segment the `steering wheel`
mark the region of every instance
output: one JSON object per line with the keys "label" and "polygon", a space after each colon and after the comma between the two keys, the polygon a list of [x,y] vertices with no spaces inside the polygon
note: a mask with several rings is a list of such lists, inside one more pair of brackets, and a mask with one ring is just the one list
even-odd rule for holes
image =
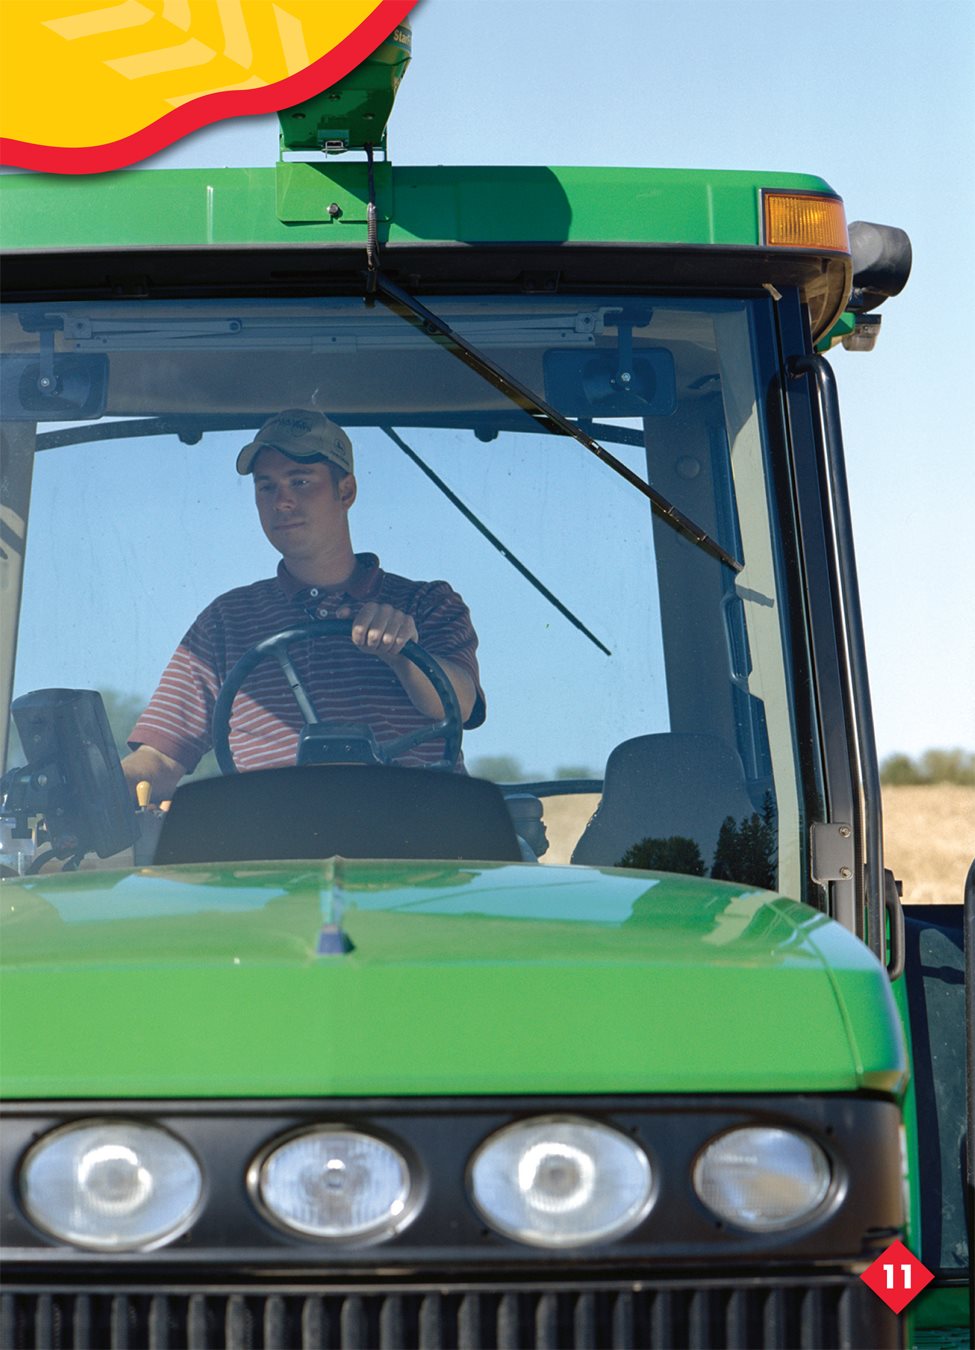
{"label": "steering wheel", "polygon": [[389,765],[409,749],[433,739],[444,738],[444,759],[428,767],[438,770],[450,770],[457,764],[462,740],[462,720],[456,695],[452,685],[436,660],[416,642],[407,641],[401,653],[429,679],[445,711],[445,716],[380,746],[368,725],[322,723],[289,657],[287,649],[297,641],[351,635],[352,621],[329,619],[316,621],[277,632],[249,648],[230,671],[219,692],[214,709],[212,729],[213,748],[221,772],[228,775],[238,772],[229,741],[231,712],[234,700],[251,672],[265,659],[273,657],[280,667],[306,722],[299,743],[299,763],[303,744],[314,741],[320,748],[314,762],[328,762],[331,750],[339,761],[342,751],[352,741],[358,741],[362,761]]}

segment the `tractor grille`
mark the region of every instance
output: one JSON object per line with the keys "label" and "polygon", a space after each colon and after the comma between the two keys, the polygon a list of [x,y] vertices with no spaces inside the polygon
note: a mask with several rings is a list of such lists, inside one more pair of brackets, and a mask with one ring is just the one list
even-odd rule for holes
{"label": "tractor grille", "polygon": [[598,1350],[631,1350],[635,1347],[706,1350],[859,1347],[899,1347],[898,1322],[858,1278],[812,1276],[793,1280],[748,1278],[738,1280],[615,1282],[522,1286],[476,1285],[262,1288],[251,1286],[164,1289],[132,1286],[126,1289],[8,1288],[2,1296],[1,1350],[413,1350]]}

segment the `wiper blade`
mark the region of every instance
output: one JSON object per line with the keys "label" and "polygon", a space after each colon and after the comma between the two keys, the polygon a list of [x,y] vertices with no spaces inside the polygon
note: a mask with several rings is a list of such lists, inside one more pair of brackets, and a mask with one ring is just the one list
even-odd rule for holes
{"label": "wiper blade", "polygon": [[701,527],[587,433],[469,342],[414,297],[393,282],[378,268],[370,268],[370,292],[389,308],[414,325],[485,379],[550,432],[572,437],[649,499],[653,511],[680,534],[737,573],[743,570],[743,564],[729,553]]}
{"label": "wiper blade", "polygon": [[[273,410],[236,416],[224,414],[175,414],[157,417],[143,416],[100,422],[73,423],[55,431],[38,433],[35,447],[37,451],[105,440],[174,435],[184,444],[197,444],[205,434],[222,431],[256,431]],[[398,425],[471,430],[470,418],[461,414],[399,413],[395,414]],[[516,435],[527,433],[535,428],[514,414],[504,418],[492,411],[488,425],[493,435],[503,431]],[[637,446],[644,444],[642,435],[631,428],[597,424],[602,437],[608,441]],[[342,427],[373,426],[375,419],[358,414],[346,414],[341,409],[332,411]]]}
{"label": "wiper blade", "polygon": [[190,415],[175,414],[158,417],[140,417],[70,426],[55,431],[38,433],[35,448],[39,451],[77,444],[142,437],[175,435],[181,442],[188,445],[198,443],[206,433],[225,430],[252,431],[261,423],[252,415],[237,417],[222,415]]}
{"label": "wiper blade", "polygon": [[448,499],[531,585],[541,594],[575,627],[591,640],[593,644],[608,656],[612,655],[611,651],[548,589],[466,505],[435,472],[391,427],[383,426],[382,431],[408,456]]}

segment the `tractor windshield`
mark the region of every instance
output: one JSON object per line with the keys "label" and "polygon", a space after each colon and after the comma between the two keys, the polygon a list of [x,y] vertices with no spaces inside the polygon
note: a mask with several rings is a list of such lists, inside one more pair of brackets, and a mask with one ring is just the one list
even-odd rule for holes
{"label": "tractor windshield", "polygon": [[[255,638],[338,614],[278,567],[288,549],[260,521],[253,475],[236,472],[237,455],[274,413],[324,413],[350,439],[357,491],[347,515],[355,552],[372,579],[345,598],[354,615],[380,573],[407,607],[435,591],[468,612],[477,643],[429,630],[431,655],[457,653],[475,691],[456,771],[502,783],[526,859],[644,867],[732,878],[800,895],[805,830],[794,712],[794,662],[770,439],[776,375],[769,301],[554,295],[425,298],[453,329],[578,426],[703,532],[739,570],[676,529],[631,481],[490,383],[403,317],[357,298],[83,302],[7,307],[2,318],[4,447],[19,483],[4,525],[24,559],[13,695],[54,688],[100,690],[121,753],[193,621],[219,597],[239,593],[243,628]],[[378,686],[337,653],[336,634],[295,648],[291,662],[322,722],[369,729],[381,748],[403,730],[376,705]],[[275,657],[247,676],[228,714],[231,752],[246,772],[251,738],[280,733],[291,754],[310,719]],[[165,715],[195,746],[193,776],[220,773],[196,715],[174,704]],[[405,765],[440,763],[443,741],[404,750]],[[193,660],[211,661],[210,689],[228,676],[216,657],[193,651]],[[6,767],[23,762],[25,748],[11,726]],[[98,866],[132,865],[122,854]],[[271,730],[252,713],[273,712]],[[8,626],[18,605],[6,595]]]}

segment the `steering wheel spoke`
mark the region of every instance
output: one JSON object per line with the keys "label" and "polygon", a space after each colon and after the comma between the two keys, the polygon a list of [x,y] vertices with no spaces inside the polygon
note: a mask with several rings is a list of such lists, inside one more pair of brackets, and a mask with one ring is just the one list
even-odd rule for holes
{"label": "steering wheel spoke", "polygon": [[446,734],[451,726],[449,718],[445,718],[426,727],[419,728],[415,731],[403,735],[383,744],[381,748],[388,761],[396,758],[417,745]]}
{"label": "steering wheel spoke", "polygon": [[[321,719],[288,654],[288,648],[299,641],[337,636],[351,637],[352,621],[335,619],[315,621],[273,634],[249,649],[230,671],[220,690],[214,707],[212,737],[215,754],[222,773],[231,774],[238,772],[230,746],[230,721],[234,700],[252,671],[264,660],[273,657],[279,665],[307,726],[319,724]],[[442,705],[444,716],[378,747],[376,752],[379,762],[387,765],[418,745],[436,739],[444,739],[443,758],[430,769],[453,769],[459,757],[462,737],[462,719],[455,691],[439,663],[417,643],[410,641],[403,647],[402,656],[411,661],[429,680]],[[345,726],[344,732],[360,730],[371,739],[371,730],[364,726]]]}
{"label": "steering wheel spoke", "polygon": [[307,724],[312,725],[317,723],[321,720],[289,657],[286,645],[273,648],[273,654],[285,677],[290,689]]}

